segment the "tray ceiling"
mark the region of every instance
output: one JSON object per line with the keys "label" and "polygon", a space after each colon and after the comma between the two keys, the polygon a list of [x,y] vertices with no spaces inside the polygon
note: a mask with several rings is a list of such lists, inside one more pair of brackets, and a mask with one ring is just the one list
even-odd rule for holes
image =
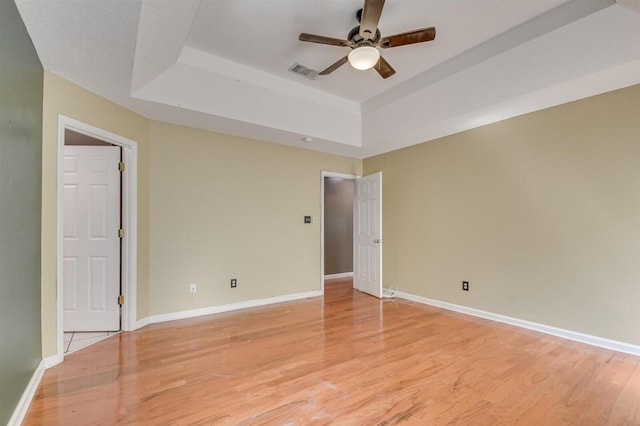
{"label": "tray ceiling", "polygon": [[640,15],[637,0],[463,0],[450,1],[387,0],[379,26],[383,36],[432,25],[438,29],[435,41],[383,50],[383,54],[396,70],[396,75],[383,81],[373,70],[359,72],[347,64],[331,74],[311,80],[287,71],[294,62],[320,71],[350,51],[346,48],[299,42],[296,38],[301,31],[344,39],[356,22],[355,13],[363,1],[346,0],[338,1],[282,0],[275,2],[248,0],[117,1],[113,0],[15,0],[45,68],[96,93],[149,118],[256,139],[363,158],[557,104],[640,83]]}

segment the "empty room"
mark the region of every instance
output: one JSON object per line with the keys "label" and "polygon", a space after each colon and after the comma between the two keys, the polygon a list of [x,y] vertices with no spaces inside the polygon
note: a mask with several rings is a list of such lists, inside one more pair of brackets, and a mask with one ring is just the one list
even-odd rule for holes
{"label": "empty room", "polygon": [[196,424],[493,425],[640,425],[640,0],[278,0],[4,0],[0,10],[0,425],[187,425]]}

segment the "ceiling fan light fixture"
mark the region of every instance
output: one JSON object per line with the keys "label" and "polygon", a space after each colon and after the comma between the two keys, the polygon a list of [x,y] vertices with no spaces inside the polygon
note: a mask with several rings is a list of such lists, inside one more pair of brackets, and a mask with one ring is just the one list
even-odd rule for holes
{"label": "ceiling fan light fixture", "polygon": [[348,58],[349,63],[355,68],[359,70],[366,70],[372,68],[378,61],[380,57],[380,52],[375,47],[369,46],[361,46],[354,49],[349,53]]}

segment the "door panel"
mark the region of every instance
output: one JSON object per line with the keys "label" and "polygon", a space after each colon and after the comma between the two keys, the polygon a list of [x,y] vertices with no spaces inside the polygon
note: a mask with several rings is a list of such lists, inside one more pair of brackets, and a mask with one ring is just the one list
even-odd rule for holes
{"label": "door panel", "polygon": [[65,311],[74,312],[78,310],[78,301],[77,297],[78,293],[78,257],[69,257],[63,258],[63,289],[64,295],[63,302]]}
{"label": "door panel", "polygon": [[108,259],[104,256],[93,256],[89,258],[88,290],[90,303],[88,309],[89,313],[96,312],[104,312],[107,308],[107,295],[109,282],[108,281]]}
{"label": "door panel", "polygon": [[354,239],[356,246],[354,252],[354,288],[380,298],[382,294],[382,220],[381,208],[382,202],[382,172],[356,179],[354,226]]}
{"label": "door panel", "polygon": [[90,198],[88,207],[89,209],[89,239],[93,241],[104,241],[108,239],[108,189],[107,185],[89,185]]}
{"label": "door panel", "polygon": [[63,198],[63,287],[64,331],[115,331],[120,329],[120,314],[117,299],[120,292],[120,241],[118,234],[120,223],[120,174],[118,167],[120,156],[120,148],[108,146],[65,146]]}

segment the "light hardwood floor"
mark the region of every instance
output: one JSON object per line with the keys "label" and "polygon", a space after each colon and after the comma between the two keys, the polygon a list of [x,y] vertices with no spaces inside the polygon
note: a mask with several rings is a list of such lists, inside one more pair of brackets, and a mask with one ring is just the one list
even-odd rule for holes
{"label": "light hardwood floor", "polygon": [[350,279],[327,281],[325,297],[148,326],[135,332],[119,334],[66,357],[63,364],[47,370],[27,415],[25,425],[102,425],[125,424],[161,425],[220,424],[301,424],[388,425],[397,423],[439,425],[640,425],[640,358],[402,300],[379,300],[352,290]]}

